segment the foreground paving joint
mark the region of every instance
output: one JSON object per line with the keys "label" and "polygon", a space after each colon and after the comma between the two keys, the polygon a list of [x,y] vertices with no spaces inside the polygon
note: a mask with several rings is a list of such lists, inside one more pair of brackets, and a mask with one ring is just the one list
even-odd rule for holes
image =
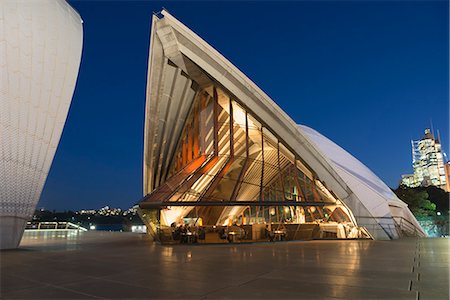
{"label": "foreground paving joint", "polygon": [[140,234],[99,232],[89,232],[64,238],[57,235],[29,239],[26,233],[18,250],[1,251],[1,299],[88,299],[92,298],[177,299],[263,298],[280,299],[418,299],[448,299],[449,263],[449,239],[402,239],[394,241],[355,240],[339,241],[321,241],[210,245],[197,246],[191,245],[161,246],[150,241],[148,236]]}

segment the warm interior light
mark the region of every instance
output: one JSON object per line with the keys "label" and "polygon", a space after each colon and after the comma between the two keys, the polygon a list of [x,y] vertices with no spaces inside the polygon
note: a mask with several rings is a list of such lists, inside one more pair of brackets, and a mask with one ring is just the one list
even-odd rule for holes
{"label": "warm interior light", "polygon": [[194,207],[167,207],[171,209],[165,209],[161,211],[161,225],[169,226],[173,223],[181,223],[182,218],[188,214],[193,208]]}
{"label": "warm interior light", "polygon": [[227,218],[223,224],[221,225],[224,226],[231,226],[232,224],[232,219],[231,218]]}
{"label": "warm interior light", "polygon": [[234,105],[233,108],[233,116],[234,122],[242,128],[245,129],[246,119],[246,115],[244,111],[239,107],[236,105]]}

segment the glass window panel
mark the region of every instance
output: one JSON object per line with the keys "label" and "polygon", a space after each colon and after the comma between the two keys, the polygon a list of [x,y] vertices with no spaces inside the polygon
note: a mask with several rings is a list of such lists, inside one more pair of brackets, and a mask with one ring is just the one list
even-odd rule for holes
{"label": "glass window panel", "polygon": [[264,143],[264,150],[274,149],[277,150],[278,141],[276,137],[271,133],[271,131],[264,127],[263,129]]}
{"label": "glass window panel", "polygon": [[299,170],[297,170],[297,173],[298,177],[297,177],[303,196],[301,200],[302,201],[308,201],[306,202],[314,201],[311,189],[311,181],[304,173]]}
{"label": "glass window panel", "polygon": [[306,201],[311,202],[315,201],[312,190],[312,181],[307,177],[305,177],[304,186],[304,196],[305,194]]}
{"label": "glass window panel", "polygon": [[263,127],[263,159],[264,163],[263,178],[263,189],[268,189],[267,193],[262,194],[270,198],[264,198],[263,201],[284,201],[283,189],[281,183],[281,179],[279,166],[278,159],[278,142],[276,138],[270,131]]}
{"label": "glass window panel", "polygon": [[212,165],[206,172],[204,170],[204,174],[192,185],[191,189],[194,190],[198,191],[202,194],[204,193],[206,189],[212,181],[217,175],[223,167],[226,162],[228,157],[224,156],[219,156],[217,162]]}
{"label": "glass window panel", "polygon": [[214,151],[213,138],[214,140],[214,102],[212,97],[208,95],[205,95],[205,102],[201,108],[200,117],[200,122],[201,134],[204,135],[201,140],[201,148],[204,154],[211,155]]}
{"label": "glass window panel", "polygon": [[262,129],[261,123],[260,123],[254,118],[249,114],[247,114],[249,137],[250,141],[254,144],[259,145],[259,150],[260,152],[261,142],[262,144],[261,135],[261,127]]}
{"label": "glass window panel", "polygon": [[313,175],[311,171],[305,166],[301,160],[297,159],[296,161],[296,165],[298,169],[302,171],[305,175],[311,179],[313,178]]}
{"label": "glass window panel", "polygon": [[286,167],[282,173],[283,186],[286,200],[291,201],[298,201],[298,195],[297,183],[295,179],[295,167],[292,165],[290,165]]}
{"label": "glass window panel", "polygon": [[245,130],[246,126],[246,113],[245,111],[236,101],[232,100],[233,112],[233,118],[235,125],[239,126],[241,129]]}
{"label": "glass window panel", "polygon": [[236,201],[255,201],[259,200],[260,188],[259,181],[258,184],[253,184],[245,182],[242,182],[240,185],[238,194],[236,198]]}
{"label": "glass window panel", "polygon": [[218,118],[217,122],[218,128],[218,139],[219,155],[230,155],[230,98],[219,89],[217,89],[218,97],[217,101],[218,107]]}
{"label": "glass window panel", "polygon": [[295,155],[289,150],[280,142],[279,145],[280,152],[280,156],[283,155],[290,163],[294,164],[295,162]]}
{"label": "glass window panel", "polygon": [[260,198],[260,188],[262,172],[262,141],[261,124],[249,114],[247,115],[249,142],[248,151],[249,153],[247,165],[248,163],[247,169],[243,177],[238,194],[236,200],[239,201],[246,201],[255,200]]}
{"label": "glass window panel", "polygon": [[243,165],[245,161],[245,158],[237,158],[230,164],[231,165],[224,167],[228,169],[221,179],[219,177],[219,183],[215,186],[213,191],[209,195],[210,200],[217,201],[229,201],[231,197],[242,169]]}
{"label": "glass window panel", "polygon": [[229,115],[222,109],[219,110],[218,123],[218,141],[219,155],[230,155],[230,144]]}
{"label": "glass window panel", "polygon": [[232,102],[233,110],[233,120],[234,124],[233,133],[234,155],[237,156],[246,156],[246,112],[242,108],[237,102],[233,100]]}

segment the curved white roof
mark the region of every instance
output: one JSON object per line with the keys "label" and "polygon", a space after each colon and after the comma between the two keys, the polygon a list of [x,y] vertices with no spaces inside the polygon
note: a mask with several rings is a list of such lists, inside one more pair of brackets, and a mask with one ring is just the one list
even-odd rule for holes
{"label": "curved white roof", "polygon": [[331,161],[334,168],[340,175],[344,171],[355,178],[359,182],[364,184],[385,199],[400,201],[388,186],[367,167],[345,150],[338,145],[315,130],[309,127],[303,125],[299,125],[299,130],[310,138],[322,153]]}
{"label": "curved white roof", "polygon": [[366,166],[345,150],[312,128],[302,125],[298,125],[299,130],[308,137],[329,162],[331,167],[335,170],[356,195],[364,206],[370,211],[375,218],[380,218],[391,217],[400,219],[403,218],[415,226],[418,231],[425,234],[405,203],[399,199],[387,185]]}
{"label": "curved white roof", "polygon": [[39,1],[0,1],[0,10],[3,14],[0,18],[0,73],[2,74],[0,82],[0,224],[0,248],[12,248],[17,247],[26,223],[32,216],[38,202],[62,133],[74,91],[81,59],[83,36],[82,20],[76,11],[64,0],[43,0]]}

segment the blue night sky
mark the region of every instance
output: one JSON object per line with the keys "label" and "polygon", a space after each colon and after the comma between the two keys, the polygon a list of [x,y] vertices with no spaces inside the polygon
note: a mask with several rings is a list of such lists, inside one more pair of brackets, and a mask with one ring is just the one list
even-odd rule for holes
{"label": "blue night sky", "polygon": [[142,197],[142,167],[144,110],[151,15],[163,7],[207,41],[247,75],[299,123],[311,126],[340,145],[363,162],[391,187],[397,187],[401,174],[412,172],[410,138],[419,139],[432,118],[435,129],[440,129],[444,147],[448,152],[449,74],[448,3],[444,1],[393,1],[253,2],[220,2],[70,1],[84,21],[84,45],[78,82],[62,138],[38,206],[57,210],[89,208],[97,208],[106,205],[128,209]]}

